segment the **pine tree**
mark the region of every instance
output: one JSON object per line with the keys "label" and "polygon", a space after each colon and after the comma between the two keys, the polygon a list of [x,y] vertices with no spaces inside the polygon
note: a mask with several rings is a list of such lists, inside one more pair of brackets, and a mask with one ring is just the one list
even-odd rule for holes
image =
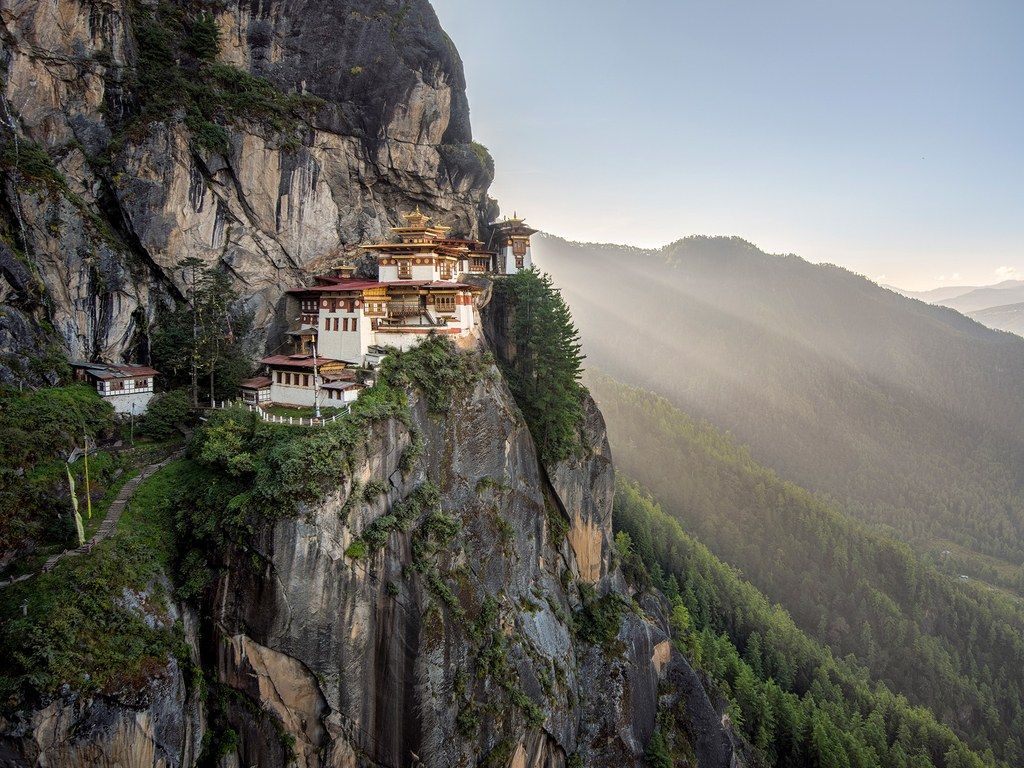
{"label": "pine tree", "polygon": [[569,308],[549,277],[532,268],[496,282],[495,292],[511,298],[513,317],[510,330],[516,355],[504,365],[507,379],[530,428],[544,463],[557,463],[580,451],[583,419],[582,397],[585,391],[580,382],[584,357],[578,331],[573,322]]}
{"label": "pine tree", "polygon": [[253,315],[239,307],[238,295],[226,274],[213,268],[200,270],[202,262],[193,257],[179,263],[186,277],[188,301],[160,315],[152,336],[152,354],[155,364],[163,373],[170,387],[189,385],[193,407],[198,404],[199,379],[206,379],[210,399],[223,399],[235,393],[239,383],[251,370],[251,351],[248,347]]}

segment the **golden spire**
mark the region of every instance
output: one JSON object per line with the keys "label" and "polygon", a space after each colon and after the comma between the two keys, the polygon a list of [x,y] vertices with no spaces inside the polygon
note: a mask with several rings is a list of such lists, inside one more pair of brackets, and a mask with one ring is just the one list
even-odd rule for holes
{"label": "golden spire", "polygon": [[410,227],[425,227],[430,220],[428,216],[424,215],[420,210],[418,203],[414,212],[407,213],[402,216]]}

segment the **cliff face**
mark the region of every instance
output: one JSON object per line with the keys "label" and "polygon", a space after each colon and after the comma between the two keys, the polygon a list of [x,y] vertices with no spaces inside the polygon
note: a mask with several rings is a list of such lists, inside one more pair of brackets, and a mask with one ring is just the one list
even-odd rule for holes
{"label": "cliff face", "polygon": [[223,551],[196,620],[183,608],[190,662],[171,661],[134,695],[79,697],[70,692],[14,716],[0,728],[0,762],[6,765],[113,766],[374,766],[613,767],[646,765],[645,751],[662,716],[687,715],[680,726],[701,768],[733,765],[729,737],[700,680],[671,642],[663,599],[633,592],[621,576],[611,543],[612,469],[601,413],[588,401],[585,453],[557,466],[541,466],[529,430],[498,369],[490,365],[476,383],[457,394],[447,414],[430,413],[424,396],[413,391],[409,415],[376,421],[350,464],[330,493],[293,516],[255,526],[242,542]]}
{"label": "cliff face", "polygon": [[148,623],[177,622],[183,629],[180,657],[170,657],[165,665],[151,671],[142,686],[126,686],[123,690],[107,695],[82,695],[66,686],[59,696],[45,698],[36,708],[10,712],[5,708],[0,715],[0,766],[49,766],[65,768],[183,768],[196,765],[201,753],[205,729],[205,709],[199,684],[199,659],[195,617],[192,611],[169,602],[169,615],[163,616],[148,606],[156,591],[170,591],[171,584],[162,581],[144,594],[124,596],[147,616]]}
{"label": "cliff face", "polygon": [[473,236],[489,212],[490,162],[472,147],[462,63],[426,0],[396,0],[272,3],[228,2],[215,6],[220,35],[219,63],[266,78],[282,93],[321,98],[297,133],[285,140],[276,116],[235,107],[220,114],[227,144],[216,152],[204,147],[184,107],[137,123],[154,96],[138,86],[150,40],[138,40],[144,13],[199,13],[202,3],[2,0],[2,138],[4,175],[0,267],[0,378],[17,379],[40,344],[31,327],[44,327],[69,357],[145,358],[149,328],[158,305],[180,295],[184,284],[174,265],[193,256],[229,270],[265,331],[283,289],[297,282],[302,266],[359,242],[383,236],[396,213],[418,205],[457,232]]}
{"label": "cliff face", "polygon": [[[494,375],[457,400],[448,418],[431,417],[423,400],[416,401],[410,427],[393,420],[377,426],[353,475],[332,496],[301,515],[260,531],[249,547],[228,556],[209,606],[214,630],[207,645],[222,682],[240,697],[227,697],[226,720],[239,735],[238,765],[276,765],[293,758],[303,766],[471,766],[489,758],[494,766],[642,766],[659,707],[659,691],[670,675],[693,674],[669,641],[660,604],[632,607],[610,549],[612,470],[600,412],[589,407],[586,431],[593,451],[572,465],[541,468],[528,429],[502,380]],[[387,515],[400,515],[429,486],[437,489],[440,517],[424,508],[405,530],[392,531],[380,551],[355,560],[345,555],[357,537]],[[583,639],[578,611],[586,605],[623,605],[604,644]],[[697,683],[692,710],[710,714],[713,742],[717,716]],[[423,454],[410,469],[399,466],[417,434],[423,442]],[[352,488],[386,487],[380,496],[347,504]],[[719,733],[717,761],[707,765],[728,765],[727,743]],[[676,686],[666,696],[674,702],[687,686]]]}

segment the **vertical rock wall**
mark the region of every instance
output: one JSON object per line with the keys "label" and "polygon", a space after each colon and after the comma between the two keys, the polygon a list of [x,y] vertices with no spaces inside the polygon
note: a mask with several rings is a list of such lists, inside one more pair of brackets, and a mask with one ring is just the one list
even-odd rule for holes
{"label": "vertical rock wall", "polygon": [[[474,236],[489,213],[486,191],[493,173],[473,150],[462,63],[426,0],[396,0],[250,3],[238,0],[220,5],[221,61],[269,79],[284,93],[306,93],[324,101],[298,146],[286,146],[273,126],[236,115],[228,122],[229,151],[217,155],[197,149],[180,113],[127,134],[120,128],[149,96],[133,89],[138,53],[130,4],[123,0],[0,0],[1,131],[5,171],[0,202],[0,239],[32,277],[30,288],[0,261],[0,381],[25,377],[23,362],[38,347],[22,320],[45,329],[69,357],[146,358],[148,332],[158,305],[174,301],[184,287],[174,265],[193,255],[230,272],[265,333],[283,290],[298,282],[304,264],[363,241],[383,237],[399,213],[417,204],[458,233]],[[55,166],[52,179],[30,181],[23,170],[33,147],[46,151]],[[197,10],[198,4],[177,0],[185,9]]]}

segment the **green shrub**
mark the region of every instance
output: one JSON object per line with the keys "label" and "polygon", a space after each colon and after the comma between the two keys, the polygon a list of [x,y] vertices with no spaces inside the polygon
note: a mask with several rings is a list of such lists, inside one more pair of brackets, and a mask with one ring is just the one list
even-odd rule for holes
{"label": "green shrub", "polygon": [[673,762],[663,733],[660,728],[656,728],[648,745],[645,751],[645,758],[649,768],[673,768]]}
{"label": "green shrub", "polygon": [[394,351],[386,357],[382,366],[382,376],[394,386],[411,385],[423,393],[427,400],[430,411],[436,414],[445,414],[450,411],[456,393],[465,390],[479,380],[487,364],[483,355],[460,353],[449,338],[436,335],[432,335],[412,349],[404,352]]}
{"label": "green shrub", "polygon": [[398,528],[398,519],[393,515],[383,515],[370,523],[360,536],[370,553],[376,553],[386,544],[391,532]]}
{"label": "green shrub", "polygon": [[511,740],[507,739],[498,743],[488,754],[480,764],[480,768],[503,768],[508,765],[513,755],[516,743]]}
{"label": "green shrub", "polygon": [[[81,692],[113,692],[144,687],[152,670],[166,665],[179,642],[168,616],[165,596],[156,581],[173,560],[175,550],[171,510],[171,493],[193,469],[190,462],[178,461],[149,478],[140,487],[122,516],[115,537],[99,545],[90,555],[62,560],[51,573],[44,573],[0,591],[0,697],[27,695],[32,691],[54,694],[64,683]],[[162,623],[154,623],[125,600],[126,589],[137,593],[148,590],[147,608]]]}
{"label": "green shrub", "polygon": [[197,58],[208,62],[216,59],[220,49],[220,31],[216,20],[212,14],[203,12],[192,19],[185,44],[185,48]]}
{"label": "green shrub", "polygon": [[492,155],[486,146],[475,141],[471,143],[471,149],[483,168],[489,175],[493,177],[495,170],[495,164]]}
{"label": "green shrub", "polygon": [[44,186],[49,189],[67,190],[67,182],[57,168],[48,152],[38,144],[24,139],[19,139],[18,143],[7,139],[0,147],[0,166],[7,172],[17,172],[24,184]]}
{"label": "green shrub", "polygon": [[[93,440],[113,434],[114,412],[110,405],[101,399],[91,386],[74,385],[65,387],[21,391],[0,389],[0,480],[0,551],[12,551],[43,546],[69,546],[74,536],[64,461],[74,448],[82,445],[84,432]],[[100,479],[99,466],[93,466],[93,479]],[[74,474],[80,478],[81,473],[73,468]]]}
{"label": "green shrub", "polygon": [[622,598],[614,592],[598,599],[590,585],[580,584],[582,607],[573,614],[573,626],[576,636],[585,643],[600,646],[606,649],[610,648],[617,638],[622,620],[623,604]]}
{"label": "green shrub", "polygon": [[366,485],[363,492],[363,498],[369,501],[387,493],[389,489],[388,484],[384,481],[376,478],[369,481]]}
{"label": "green shrub", "polygon": [[177,435],[179,426],[187,424],[190,414],[190,404],[188,394],[183,390],[176,390],[156,395],[151,401],[139,427],[140,434],[155,440],[166,440]]}
{"label": "green shrub", "polygon": [[413,431],[411,437],[411,442],[404,448],[398,464],[399,471],[404,475],[409,473],[423,453],[424,449],[424,442],[422,437],[418,432]]}
{"label": "green shrub", "polygon": [[83,431],[95,438],[113,429],[114,413],[112,407],[101,398],[92,387],[85,385],[72,385],[67,387],[47,388],[31,391],[0,390],[0,429],[20,433],[23,437],[18,441],[6,440],[4,455],[5,463],[36,460],[68,451],[75,445],[81,445]]}
{"label": "green shrub", "polygon": [[547,523],[548,540],[552,547],[557,550],[560,549],[568,534],[570,526],[568,521],[565,516],[547,497],[545,500],[545,511]]}
{"label": "green shrub", "polygon": [[357,560],[366,557],[368,553],[368,548],[365,542],[360,539],[355,539],[344,552],[346,557]]}

